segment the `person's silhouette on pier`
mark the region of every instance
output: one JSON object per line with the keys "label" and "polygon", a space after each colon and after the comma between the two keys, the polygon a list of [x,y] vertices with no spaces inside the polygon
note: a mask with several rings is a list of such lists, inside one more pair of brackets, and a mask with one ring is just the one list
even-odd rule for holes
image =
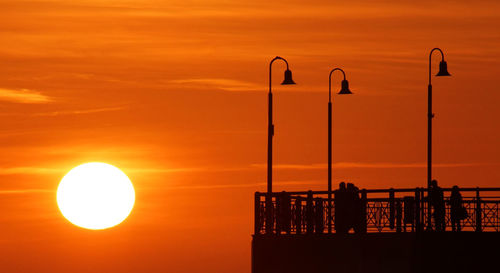
{"label": "person's silhouette on pier", "polygon": [[348,230],[346,222],[347,208],[347,198],[346,185],[344,181],[339,184],[339,189],[334,192],[334,201],[335,215],[334,222],[336,233],[341,234],[347,233]]}
{"label": "person's silhouette on pier", "polygon": [[463,205],[462,196],[460,192],[459,187],[455,185],[452,189],[449,202],[450,204],[450,217],[452,227],[452,231],[461,231],[461,220],[467,218],[467,212],[465,208]]}
{"label": "person's silhouette on pier", "polygon": [[434,210],[433,214],[435,223],[435,231],[445,231],[445,207],[443,190],[439,187],[436,180],[432,180],[431,185],[428,196],[430,203]]}
{"label": "person's silhouette on pier", "polygon": [[353,183],[349,183],[348,182],[346,191],[347,193],[347,206],[348,210],[347,217],[347,231],[349,231],[352,227],[356,232],[357,226],[359,222],[359,208],[360,204],[359,189],[352,184]]}
{"label": "person's silhouette on pier", "polygon": [[286,232],[288,234],[290,234],[291,230],[291,199],[290,194],[284,191],[279,194],[278,199],[279,204],[278,208],[279,208],[278,212],[279,218],[278,216],[277,222],[278,230]]}

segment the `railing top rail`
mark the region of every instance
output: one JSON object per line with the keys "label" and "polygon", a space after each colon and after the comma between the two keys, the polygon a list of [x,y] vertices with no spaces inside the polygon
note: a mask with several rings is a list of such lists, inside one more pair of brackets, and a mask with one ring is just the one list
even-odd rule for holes
{"label": "railing top rail", "polygon": [[[360,189],[361,193],[363,191],[367,193],[386,193],[393,192],[397,193],[406,192],[414,192],[418,189],[418,190],[426,192],[427,188],[422,187],[418,188],[400,188],[377,189]],[[474,192],[478,191],[483,192],[490,192],[499,191],[500,193],[500,188],[490,187],[470,187],[466,188],[460,188],[460,192]],[[287,191],[285,192],[291,195],[307,195],[309,192],[315,195],[320,194],[328,194],[328,191]],[[447,192],[452,190],[452,188],[442,188],[442,190]],[[266,195],[266,192],[257,192],[254,194],[261,195]],[[280,192],[274,192],[271,194],[276,195],[282,193]]]}

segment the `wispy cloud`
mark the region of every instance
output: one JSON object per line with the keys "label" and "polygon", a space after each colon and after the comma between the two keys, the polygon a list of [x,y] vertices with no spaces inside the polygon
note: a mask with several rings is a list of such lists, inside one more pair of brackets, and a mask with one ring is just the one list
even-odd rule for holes
{"label": "wispy cloud", "polygon": [[[267,185],[266,182],[257,182],[259,183],[254,183],[232,184],[221,184],[199,185],[185,185],[171,186],[167,186],[168,189],[220,189],[243,188],[250,188],[259,187]],[[293,180],[287,180],[285,181],[273,181],[274,186],[275,185],[312,185],[324,183],[322,180],[299,180],[301,181]]]}
{"label": "wispy cloud", "polygon": [[[212,167],[208,166],[202,167],[177,167],[129,168],[122,168],[127,173],[175,173],[198,172],[229,172],[248,171],[266,168],[267,164],[251,164],[251,165],[236,167]],[[376,168],[380,169],[401,168],[426,168],[426,163],[384,163],[340,162],[334,164],[333,167],[338,169],[361,168],[367,168],[372,169]],[[0,168],[0,175],[21,174],[48,174],[63,173],[70,170],[67,168],[45,167],[23,166],[11,167]],[[326,169],[328,164],[277,164],[272,166],[275,169],[290,170],[311,170]],[[465,167],[488,166],[495,166],[500,165],[500,163],[438,163],[433,165],[433,167],[440,168],[454,168]]]}
{"label": "wispy cloud", "polygon": [[56,190],[42,189],[15,189],[11,190],[0,190],[0,195],[15,194],[20,194],[37,193],[46,193],[53,192]]}
{"label": "wispy cloud", "polygon": [[[41,174],[39,175],[48,174],[58,174],[68,172],[70,168],[42,167],[24,166],[20,166],[18,167],[10,167],[0,168],[0,175],[26,174],[30,175],[33,174]],[[191,172],[195,172],[210,171],[210,168],[122,168],[127,173],[168,173]]]}
{"label": "wispy cloud", "polygon": [[52,99],[38,91],[26,89],[14,89],[0,88],[0,101],[4,101],[18,103],[47,103],[52,101]]}
{"label": "wispy cloud", "polygon": [[50,174],[59,173],[67,171],[66,169],[55,168],[37,167],[8,167],[4,168],[0,168],[0,175],[24,174]]}
{"label": "wispy cloud", "polygon": [[126,107],[106,107],[106,108],[86,109],[82,110],[78,110],[58,111],[49,112],[41,113],[37,113],[33,115],[37,116],[52,116],[69,115],[88,114],[104,112],[117,111],[124,109]]}
{"label": "wispy cloud", "polygon": [[230,79],[218,78],[200,78],[196,79],[184,79],[174,80],[170,81],[170,83],[182,85],[186,86],[186,85],[199,87],[202,86],[208,87],[215,88],[226,91],[260,91],[265,89],[265,87],[251,82],[242,81]]}
{"label": "wispy cloud", "polygon": [[[424,163],[391,163],[387,162],[383,163],[376,163],[354,162],[340,162],[332,164],[334,168],[346,169],[351,168],[377,168],[381,169],[398,168],[425,168],[428,166]],[[273,166],[273,168],[278,169],[303,170],[327,169],[327,164],[278,164]],[[469,167],[480,166],[499,165],[492,163],[438,163],[433,165],[433,167],[444,168]],[[262,168],[267,166],[264,164],[252,164],[253,167]]]}
{"label": "wispy cloud", "polygon": [[125,173],[170,173],[189,172],[197,172],[205,170],[204,168],[124,168]]}
{"label": "wispy cloud", "polygon": [[[334,166],[338,168],[425,168],[428,166],[424,163],[362,163],[344,162],[340,162],[334,165]],[[478,166],[493,165],[489,163],[438,163],[433,165],[433,167],[444,168],[470,167]]]}

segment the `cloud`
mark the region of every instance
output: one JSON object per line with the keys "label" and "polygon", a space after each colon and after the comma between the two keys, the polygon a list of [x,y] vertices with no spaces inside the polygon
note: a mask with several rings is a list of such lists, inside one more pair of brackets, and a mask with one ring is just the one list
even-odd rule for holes
{"label": "cloud", "polygon": [[[333,168],[343,169],[356,168],[376,168],[380,169],[397,168],[425,168],[427,167],[426,163],[390,163],[388,162],[378,163],[350,162],[341,162],[333,164]],[[274,169],[302,170],[307,170],[326,169],[328,164],[278,164],[273,166]],[[433,164],[433,167],[442,168],[471,167],[477,166],[498,165],[494,163],[441,163],[437,164]],[[262,164],[252,164],[251,166],[259,168],[264,168],[268,165]]]}
{"label": "cloud", "polygon": [[265,87],[254,83],[236,80],[220,78],[200,78],[196,79],[184,79],[174,80],[170,81],[170,83],[182,85],[186,85],[199,87],[204,85],[204,86],[213,88],[217,88],[221,90],[228,91],[260,91],[265,90]]}
{"label": "cloud", "polygon": [[[57,174],[64,173],[68,172],[71,168],[65,168],[43,167],[21,166],[19,167],[12,167],[0,168],[0,175],[26,174]],[[168,173],[191,172],[197,172],[210,171],[210,168],[122,168],[127,173]]]}
{"label": "cloud", "polygon": [[79,110],[59,111],[57,111],[41,113],[33,114],[36,116],[52,116],[69,115],[88,114],[104,112],[117,111],[124,109],[126,107],[108,107],[104,108],[99,108],[93,109]]}
{"label": "cloud", "polygon": [[197,172],[205,170],[204,168],[124,168],[125,173],[170,173],[189,172]]}
{"label": "cloud", "polygon": [[68,170],[55,168],[34,167],[11,167],[9,168],[0,168],[0,175],[24,174],[48,174],[59,173],[67,171]]}
{"label": "cloud", "polygon": [[37,193],[45,193],[54,192],[54,190],[44,189],[16,189],[12,190],[0,190],[0,195],[13,194],[20,194]]}
{"label": "cloud", "polygon": [[17,89],[19,90],[12,89],[0,88],[0,101],[4,101],[18,103],[47,103],[53,100],[49,97],[40,93],[39,91],[24,89]]}
{"label": "cloud", "polygon": [[[171,186],[167,186],[166,188],[175,190],[180,189],[221,189],[244,188],[249,188],[260,187],[268,184],[265,182],[258,182],[260,183],[255,183],[233,184],[221,184],[199,185],[187,185]],[[325,182],[322,180],[305,180],[301,181],[293,180],[288,180],[284,181],[273,181],[273,185],[310,185],[321,184]]]}

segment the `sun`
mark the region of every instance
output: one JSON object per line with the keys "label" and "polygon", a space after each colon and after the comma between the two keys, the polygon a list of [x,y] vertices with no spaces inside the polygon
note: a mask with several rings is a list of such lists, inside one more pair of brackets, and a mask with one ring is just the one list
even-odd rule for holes
{"label": "sun", "polygon": [[128,217],[135,203],[135,192],[132,183],[125,173],[113,166],[105,163],[94,162],[82,164],[74,168],[65,175],[58,186],[57,193],[57,203],[61,212],[65,218],[75,225],[83,228],[95,230],[106,229],[118,225]]}

